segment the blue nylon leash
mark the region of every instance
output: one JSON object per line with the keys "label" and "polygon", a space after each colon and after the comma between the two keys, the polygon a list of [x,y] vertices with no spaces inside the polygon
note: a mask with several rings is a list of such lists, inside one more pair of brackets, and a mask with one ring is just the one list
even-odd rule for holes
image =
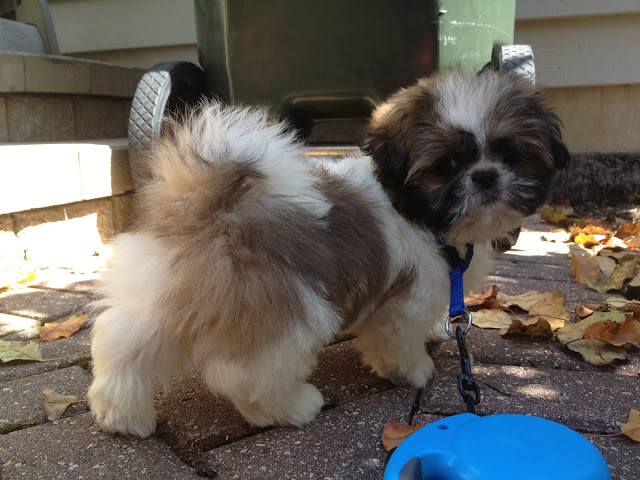
{"label": "blue nylon leash", "polygon": [[[467,249],[464,260],[461,258],[456,248],[446,244],[438,238],[449,266],[450,286],[450,301],[449,314],[446,319],[445,328],[449,336],[456,338],[460,355],[461,372],[458,376],[458,389],[466,405],[468,413],[475,413],[475,407],[480,401],[480,391],[471,372],[471,363],[465,340],[465,336],[472,324],[472,315],[466,308],[464,301],[463,274],[468,269],[474,253],[474,248],[473,244],[467,244]],[[460,326],[456,326],[455,332],[451,332],[451,323],[455,320],[466,315],[467,324],[464,331]]]}
{"label": "blue nylon leash", "polygon": [[463,276],[464,273],[468,268],[473,256],[474,246],[468,243],[465,259],[463,260],[457,255],[457,251],[455,251],[458,260],[457,264],[452,266],[449,273],[451,286],[450,289],[450,299],[449,316],[452,318],[458,317],[465,313],[466,309],[464,301]]}

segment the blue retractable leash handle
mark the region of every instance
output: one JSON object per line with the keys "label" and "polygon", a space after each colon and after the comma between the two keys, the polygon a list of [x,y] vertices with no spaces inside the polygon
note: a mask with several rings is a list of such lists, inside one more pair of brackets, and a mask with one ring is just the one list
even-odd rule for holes
{"label": "blue retractable leash handle", "polygon": [[[497,414],[481,417],[471,413],[465,413],[441,419],[418,430],[401,443],[392,454],[385,468],[383,480],[611,480],[610,472],[606,462],[598,450],[584,437],[570,428],[552,421],[536,417],[517,414]],[[460,351],[462,372],[458,377],[458,386],[469,412],[473,412],[476,404],[480,402],[480,392],[471,374],[469,358],[464,338],[471,325],[471,314],[465,309],[462,284],[462,275],[470,263],[474,248],[468,245],[466,259],[461,259],[455,250],[441,242],[450,267],[451,291],[450,309],[446,324],[447,333],[457,338]],[[458,325],[455,335],[450,332],[450,321],[463,315],[467,316],[467,328],[463,331]],[[421,390],[419,390],[410,415],[409,424],[417,408]]]}
{"label": "blue retractable leash handle", "polygon": [[555,422],[537,417],[515,414],[498,414],[481,417],[473,414],[465,413],[439,420],[420,429],[406,439],[392,455],[385,470],[383,480],[607,480],[612,479],[606,462],[600,453],[586,438],[567,427]]}

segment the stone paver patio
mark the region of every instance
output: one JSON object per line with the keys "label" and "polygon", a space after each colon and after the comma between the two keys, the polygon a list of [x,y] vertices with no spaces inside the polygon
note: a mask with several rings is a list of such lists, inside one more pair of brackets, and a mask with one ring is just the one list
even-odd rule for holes
{"label": "stone paver patio", "polygon": [[[380,442],[381,429],[388,419],[404,422],[416,392],[378,378],[362,365],[349,340],[325,347],[310,381],[322,391],[327,407],[312,424],[302,428],[258,429],[247,425],[228,402],[214,397],[194,372],[178,377],[170,393],[157,393],[158,433],[145,440],[103,434],[95,425],[85,403],[71,405],[61,420],[48,421],[42,407],[42,390],[48,388],[84,399],[91,380],[88,330],[83,330],[72,337],[42,344],[43,358],[61,358],[57,361],[38,363],[16,362],[0,364],[0,479],[91,479],[95,478],[182,479],[203,477],[225,479],[381,479],[386,454]],[[614,480],[636,480],[640,478],[640,445],[623,436],[603,436],[617,433],[632,408],[640,409],[640,350],[630,351],[630,360],[616,367],[593,367],[576,354],[544,339],[517,337],[502,338],[497,331],[472,328],[467,341],[474,360],[473,372],[484,394],[477,413],[528,413],[560,422],[584,434],[598,447],[609,464]],[[540,240],[549,228],[535,218],[528,221],[515,249],[499,255],[487,285],[496,284],[504,293],[517,294],[532,290],[547,292],[563,290],[572,311],[577,302],[598,303],[604,296],[578,286],[570,275],[567,245]],[[0,340],[37,338],[37,324],[61,320],[84,308],[90,300],[89,287],[96,277],[59,269],[43,273],[41,281],[26,289],[0,294]],[[425,390],[416,421],[422,424],[465,411],[455,386],[459,365],[455,341],[447,341],[432,350],[438,373]]]}

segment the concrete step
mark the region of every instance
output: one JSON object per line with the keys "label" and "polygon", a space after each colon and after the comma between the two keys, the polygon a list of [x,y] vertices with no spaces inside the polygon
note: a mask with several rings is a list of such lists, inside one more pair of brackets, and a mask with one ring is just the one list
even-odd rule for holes
{"label": "concrete step", "polygon": [[14,281],[23,273],[39,268],[61,266],[69,262],[73,265],[87,264],[87,260],[104,250],[103,245],[116,234],[125,230],[129,222],[130,199],[134,188],[130,173],[126,138],[87,141],[0,145],[0,256],[0,276]]}
{"label": "concrete step", "polygon": [[126,136],[127,125],[131,101],[138,81],[145,70],[68,57],[11,52],[0,52],[0,142],[39,142],[84,140],[94,138],[114,138]]}
{"label": "concrete step", "polygon": [[129,168],[127,145],[127,138],[119,138],[72,142],[62,142],[0,145],[0,170],[3,174],[0,178],[0,215],[15,212],[76,202],[126,193],[133,189]]}

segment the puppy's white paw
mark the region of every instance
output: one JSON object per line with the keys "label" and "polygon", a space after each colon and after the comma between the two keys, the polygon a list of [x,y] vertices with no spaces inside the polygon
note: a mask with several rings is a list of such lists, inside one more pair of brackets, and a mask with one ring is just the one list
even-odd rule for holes
{"label": "puppy's white paw", "polygon": [[236,407],[247,421],[252,424],[260,427],[273,425],[292,426],[301,426],[310,423],[320,411],[324,403],[323,397],[315,386],[308,384],[300,384],[292,394],[282,395],[281,400],[268,399],[258,402],[235,402]]}
{"label": "puppy's white paw", "polygon": [[146,438],[155,431],[156,419],[152,405],[144,405],[145,401],[139,398],[137,399],[130,396],[126,398],[118,397],[104,385],[100,385],[94,382],[88,393],[91,412],[100,428],[105,432],[136,436]]}
{"label": "puppy's white paw", "polygon": [[435,372],[435,366],[433,361],[428,354],[424,354],[416,363],[401,373],[411,385],[417,388],[423,388],[433,376]]}
{"label": "puppy's white paw", "polygon": [[371,366],[373,371],[379,376],[387,379],[399,385],[410,385],[416,388],[423,388],[432,377],[435,371],[435,366],[430,356],[425,352],[421,352],[421,354],[405,358],[400,361],[396,359],[365,358],[365,361]]}
{"label": "puppy's white paw", "polygon": [[316,387],[310,384],[302,384],[298,390],[295,401],[285,419],[283,424],[288,425],[301,426],[309,423],[317,416],[325,402],[322,395]]}

